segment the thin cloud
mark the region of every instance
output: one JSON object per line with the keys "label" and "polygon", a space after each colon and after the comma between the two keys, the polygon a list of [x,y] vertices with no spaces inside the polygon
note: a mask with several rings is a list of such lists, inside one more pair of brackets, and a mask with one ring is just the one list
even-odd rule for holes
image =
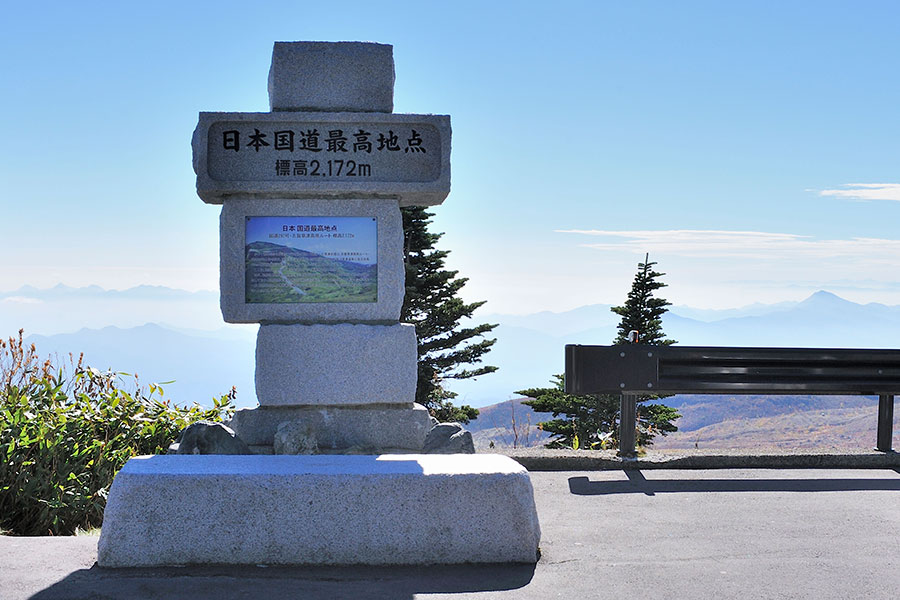
{"label": "thin cloud", "polygon": [[16,304],[23,305],[39,304],[43,304],[43,300],[35,298],[19,296],[11,296],[4,298],[0,299],[0,303]]}
{"label": "thin cloud", "polygon": [[900,292],[900,282],[894,281],[879,281],[872,279],[831,279],[827,278],[817,279],[793,279],[789,282],[760,279],[736,279],[722,281],[728,284],[736,284],[758,288],[765,287],[808,289],[822,289],[834,292],[841,290],[885,292]]}
{"label": "thin cloud", "polygon": [[837,258],[862,258],[873,261],[882,261],[891,257],[900,256],[900,240],[873,238],[858,238],[827,240],[816,240],[810,236],[782,233],[747,231],[696,230],[645,230],[623,231],[599,230],[556,230],[562,233],[611,238],[610,240],[580,244],[584,247],[610,251],[629,251],[639,254],[646,252],[678,256],[715,258],[734,257],[773,260],[804,258],[816,259]]}
{"label": "thin cloud", "polygon": [[842,189],[835,189],[823,190],[819,192],[819,196],[828,196],[853,200],[860,200],[864,201],[879,200],[900,201],[900,184],[894,183],[854,183],[841,186]]}

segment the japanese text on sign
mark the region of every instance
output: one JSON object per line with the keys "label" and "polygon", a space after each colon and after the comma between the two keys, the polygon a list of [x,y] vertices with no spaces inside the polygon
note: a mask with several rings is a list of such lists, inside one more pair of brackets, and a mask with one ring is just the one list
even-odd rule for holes
{"label": "japanese text on sign", "polygon": [[360,153],[385,152],[428,153],[421,136],[414,128],[402,144],[400,138],[390,129],[376,134],[360,128],[348,138],[343,129],[331,129],[321,134],[317,128],[296,131],[292,130],[279,130],[264,132],[257,128],[253,128],[252,132],[233,129],[222,131],[222,149],[237,152],[248,148],[256,152],[269,146],[276,151],[300,152]]}
{"label": "japanese text on sign", "polygon": [[223,120],[210,123],[207,140],[209,177],[219,181],[267,181],[301,185],[308,183],[321,186],[331,182],[340,182],[343,186],[381,182],[429,182],[441,176],[446,148],[442,145],[442,134],[435,125],[425,122],[397,123],[324,121],[268,121],[260,120]]}

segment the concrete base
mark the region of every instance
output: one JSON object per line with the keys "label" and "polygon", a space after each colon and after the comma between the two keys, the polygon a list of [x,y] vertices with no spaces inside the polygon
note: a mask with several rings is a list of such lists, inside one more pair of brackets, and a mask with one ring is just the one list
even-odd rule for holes
{"label": "concrete base", "polygon": [[298,421],[309,427],[315,434],[319,452],[383,453],[389,451],[421,452],[426,436],[432,425],[427,409],[417,404],[399,404],[395,405],[268,407],[263,406],[253,409],[237,410],[229,425],[238,437],[258,452],[267,452],[262,447],[272,447],[276,430],[281,423]]}
{"label": "concrete base", "polygon": [[374,564],[535,563],[540,535],[530,476],[518,463],[500,455],[265,456],[163,455],[131,459],[116,477],[109,495],[99,546],[98,563],[101,567],[143,567],[192,564]]}

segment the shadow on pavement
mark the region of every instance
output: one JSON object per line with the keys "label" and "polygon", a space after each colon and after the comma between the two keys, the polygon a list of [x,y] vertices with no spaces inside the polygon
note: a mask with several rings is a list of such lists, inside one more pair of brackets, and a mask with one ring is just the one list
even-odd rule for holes
{"label": "shadow on pavement", "polygon": [[601,495],[635,493],[640,493],[650,496],[660,493],[746,492],[825,492],[848,491],[900,491],[900,479],[861,478],[857,479],[697,479],[671,480],[647,480],[639,470],[624,470],[629,481],[592,481],[586,476],[568,478],[570,493],[577,495]]}
{"label": "shadow on pavement", "polygon": [[291,567],[219,566],[176,567],[146,569],[103,569],[95,565],[91,568],[74,572],[64,579],[31,596],[31,600],[113,598],[122,599],[189,598],[193,600],[235,598],[301,598],[305,599],[370,598],[413,599],[417,593],[456,593],[513,590],[527,585],[533,579],[535,564],[461,565],[421,567],[396,566],[392,567],[358,566],[346,567]]}

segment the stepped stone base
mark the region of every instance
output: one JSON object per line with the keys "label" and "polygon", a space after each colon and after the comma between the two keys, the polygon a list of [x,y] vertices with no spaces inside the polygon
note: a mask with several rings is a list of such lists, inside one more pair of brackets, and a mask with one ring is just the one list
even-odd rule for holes
{"label": "stepped stone base", "polygon": [[194,564],[353,565],[536,562],[540,532],[530,479],[523,466],[502,455],[269,456],[163,455],[131,459],[115,478],[106,507],[97,560],[100,567],[147,567]]}
{"label": "stepped stone base", "polygon": [[258,452],[267,453],[266,447],[272,447],[278,426],[287,422],[301,422],[315,436],[319,452],[383,453],[389,450],[420,452],[424,446],[425,438],[432,425],[427,409],[420,405],[411,403],[392,405],[263,407],[236,411],[229,425],[239,438]]}

